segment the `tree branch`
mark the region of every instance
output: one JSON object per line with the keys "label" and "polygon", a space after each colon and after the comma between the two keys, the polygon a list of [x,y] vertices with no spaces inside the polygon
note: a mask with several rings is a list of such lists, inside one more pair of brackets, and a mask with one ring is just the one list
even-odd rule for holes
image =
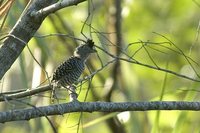
{"label": "tree branch", "polygon": [[32,15],[37,16],[35,17],[40,16],[46,16],[50,14],[51,13],[57,12],[56,11],[66,7],[76,5],[82,2],[87,1],[85,0],[61,0],[63,1],[58,1],[58,2],[49,6],[39,10],[39,11],[33,13]]}
{"label": "tree branch", "polygon": [[29,96],[36,95],[34,94],[39,94],[39,93],[47,91],[52,90],[52,87],[48,85],[43,85],[45,86],[41,86],[37,88],[33,89],[28,89],[25,91],[20,92],[12,94],[5,94],[5,95],[2,93],[0,93],[0,102],[4,101],[15,100],[13,99],[23,98]]}
{"label": "tree branch", "polygon": [[96,112],[113,112],[134,111],[141,111],[162,110],[181,110],[196,111],[200,111],[200,102],[189,102],[179,101],[181,102],[173,101],[166,101],[160,102],[162,101],[144,102],[123,102],[119,103],[107,102],[82,102],[74,101],[74,102],[59,104],[47,106],[39,107],[35,108],[23,109],[12,110],[4,112],[0,112],[0,123],[2,123],[12,121],[25,120],[29,120],[34,118],[52,115],[61,115],[66,113],[79,112],[91,112],[89,113]]}

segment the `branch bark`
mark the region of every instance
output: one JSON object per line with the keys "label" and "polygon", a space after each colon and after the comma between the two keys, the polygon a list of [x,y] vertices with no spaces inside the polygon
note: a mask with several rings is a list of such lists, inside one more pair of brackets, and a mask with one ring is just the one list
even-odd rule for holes
{"label": "branch bark", "polygon": [[9,121],[28,120],[40,117],[54,115],[61,115],[66,113],[79,112],[91,112],[89,113],[96,112],[113,112],[134,111],[141,111],[162,110],[181,110],[196,111],[200,111],[200,102],[190,102],[178,101],[180,102],[174,101],[166,101],[160,102],[162,101],[144,102],[125,102],[121,103],[107,102],[82,102],[74,101],[74,102],[59,104],[53,105],[34,108],[24,109],[12,110],[4,112],[0,112],[0,123],[9,122]]}
{"label": "branch bark", "polygon": [[48,91],[52,90],[52,87],[49,85],[43,85],[45,86],[41,86],[37,88],[33,89],[28,89],[25,91],[20,92],[12,94],[6,94],[0,93],[0,102],[5,101],[13,100],[26,97],[29,96],[30,96],[41,93],[42,92]]}
{"label": "branch bark", "polygon": [[[68,6],[76,5],[84,1],[85,0],[66,0],[60,1],[54,0],[34,0],[20,18],[10,32],[8,36],[4,41],[3,44],[0,49],[0,79],[2,79],[2,78],[17,58],[20,54],[26,45],[30,40],[41,25],[44,19],[51,13]],[[55,9],[50,8],[47,12],[42,11],[48,7],[53,7],[50,5],[54,5],[54,8]],[[59,4],[62,4],[62,6],[59,6]],[[63,1],[65,1],[64,4],[63,3]],[[56,9],[55,7],[56,5],[57,7]]]}

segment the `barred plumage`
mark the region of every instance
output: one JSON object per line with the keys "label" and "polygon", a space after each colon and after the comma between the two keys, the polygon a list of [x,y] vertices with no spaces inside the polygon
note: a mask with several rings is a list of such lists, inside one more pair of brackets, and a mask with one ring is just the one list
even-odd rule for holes
{"label": "barred plumage", "polygon": [[71,85],[75,83],[78,79],[82,73],[85,67],[85,62],[88,56],[92,53],[96,52],[96,50],[94,48],[94,43],[93,41],[88,39],[86,43],[86,44],[81,45],[75,49],[74,55],[64,62],[59,66],[58,67],[54,73],[53,76],[52,82],[55,82],[62,86]]}

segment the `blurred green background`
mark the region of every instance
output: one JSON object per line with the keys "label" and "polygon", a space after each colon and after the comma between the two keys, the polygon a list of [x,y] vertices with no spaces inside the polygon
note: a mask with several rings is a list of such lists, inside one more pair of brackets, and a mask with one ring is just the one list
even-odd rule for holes
{"label": "blurred green background", "polygon": [[[115,37],[116,31],[114,24],[117,21],[114,15],[117,10],[115,6],[116,0],[93,0],[88,9],[88,2],[84,2],[76,6],[65,8],[47,17],[36,34],[28,44],[34,56],[41,65],[37,65],[26,46],[22,53],[1,81],[0,86],[2,92],[28,88],[34,88],[41,84],[47,78],[44,70],[48,72],[48,76],[51,76],[55,68],[62,62],[72,55],[75,47],[82,42],[66,36],[54,35],[46,37],[42,36],[56,33],[63,34],[68,34],[86,40],[85,35],[93,39],[95,44],[105,49],[110,53],[115,55],[118,48]],[[123,0],[121,3],[121,33],[122,41],[120,47],[121,50],[125,49],[130,43],[139,42],[168,42],[168,40],[158,34],[163,35],[175,44],[187,56],[200,63],[199,53],[200,51],[198,35],[199,31],[200,10],[199,1],[179,0]],[[120,61],[115,72],[116,64],[112,63],[94,76],[90,82],[86,82],[77,89],[79,101],[84,101],[87,94],[87,101],[110,101],[114,102],[137,101],[153,101],[157,100],[176,101],[198,101],[200,97],[199,92],[199,83],[184,79],[174,75],[127,62]],[[155,133],[167,133],[172,132],[176,133],[191,132],[195,133],[200,132],[200,119],[199,112],[187,111],[150,111],[148,112],[134,112],[112,113],[108,114],[104,113],[83,113],[82,115],[79,113],[66,114],[62,116],[52,116],[50,118],[60,133],[72,133],[77,131],[79,124],[79,132],[92,133],[114,133],[118,132],[137,133],[146,133],[150,132]],[[140,62],[154,66],[158,66],[194,78],[198,78],[199,69],[199,65],[193,62],[189,64],[183,55],[176,47],[169,43],[158,44],[138,43],[130,46],[125,52],[130,56],[134,54],[133,58]],[[51,133],[52,130],[48,122],[45,118],[38,118],[27,121],[9,122],[0,125],[0,132],[5,133],[16,131],[23,133],[29,132],[32,133]],[[10,10],[5,24],[1,30],[1,34],[8,33],[12,28],[20,16],[28,1],[26,0],[19,0],[14,2]],[[87,62],[88,69],[86,69],[82,77],[90,74],[90,71],[94,71],[102,67],[101,61],[104,64],[113,59],[97,48],[98,54],[91,56]],[[27,102],[36,106],[50,105],[50,91],[24,99]],[[4,111],[21,108],[26,108],[31,107],[22,103],[14,101],[0,103],[0,110]],[[63,103],[69,101],[67,92],[63,89],[57,91],[59,103]],[[83,36],[81,33],[81,29],[88,15],[88,11],[90,14],[87,24],[91,25],[94,29],[86,24],[83,30]],[[190,65],[192,64],[196,72],[196,74]],[[99,31],[100,34],[94,33]]]}

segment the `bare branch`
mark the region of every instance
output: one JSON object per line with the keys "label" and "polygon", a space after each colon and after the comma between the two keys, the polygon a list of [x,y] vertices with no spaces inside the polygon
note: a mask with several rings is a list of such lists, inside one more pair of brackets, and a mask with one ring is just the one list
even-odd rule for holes
{"label": "bare branch", "polygon": [[182,78],[197,82],[200,82],[200,79],[196,79],[191,77],[189,77],[185,75],[177,73],[171,70],[166,69],[159,67],[152,66],[141,62],[137,61],[133,58],[131,57],[128,59],[121,57],[116,56],[112,54],[107,51],[96,45],[94,46],[96,47],[102,51],[104,52],[111,57],[115,59],[119,59],[119,60],[134,64],[140,65],[145,67],[161,71],[169,73]]}
{"label": "bare branch", "polygon": [[0,97],[0,102],[5,101],[12,100],[25,97],[35,95],[33,94],[38,94],[42,92],[48,91],[52,89],[51,86],[47,85],[43,86],[42,86],[35,89],[28,89],[25,91],[24,91],[17,93],[6,95],[2,94]]}
{"label": "bare branch", "polygon": [[200,111],[200,102],[190,102],[178,101],[180,102],[174,101],[166,101],[160,102],[162,101],[144,102],[123,102],[119,103],[109,102],[81,102],[75,101],[73,102],[60,104],[52,105],[49,106],[37,107],[37,111],[35,108],[23,109],[12,110],[4,112],[0,112],[0,123],[9,122],[9,121],[28,120],[40,117],[54,115],[61,115],[66,113],[77,112],[113,112],[134,111],[141,111],[162,110],[181,110],[196,111]]}
{"label": "bare branch", "polygon": [[66,7],[76,5],[82,2],[87,1],[85,0],[63,0],[59,1],[56,3],[44,8],[39,10],[40,11],[34,12],[30,15],[35,16],[37,17],[38,16],[46,16],[50,14],[51,13],[57,12],[56,11]]}

